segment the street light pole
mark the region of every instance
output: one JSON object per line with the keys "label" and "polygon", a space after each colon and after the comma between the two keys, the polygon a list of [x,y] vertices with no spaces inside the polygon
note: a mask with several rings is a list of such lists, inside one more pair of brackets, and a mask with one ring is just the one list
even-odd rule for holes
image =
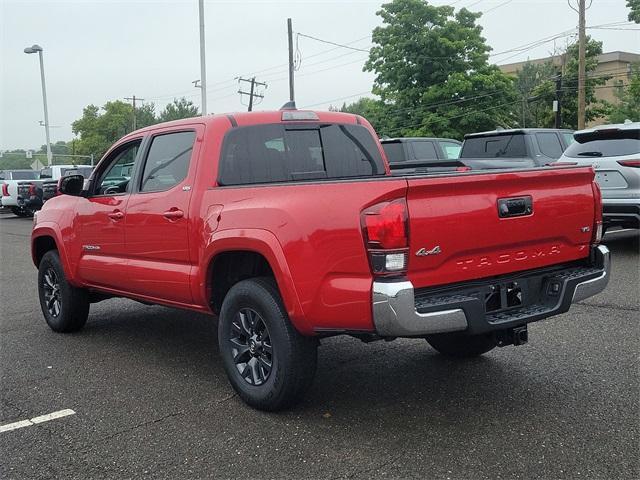
{"label": "street light pole", "polygon": [[36,44],[31,47],[24,48],[24,52],[28,54],[37,53],[39,54],[39,58],[41,77],[42,92],[44,108],[44,121],[46,141],[47,161],[48,166],[52,166],[52,156],[50,140],[49,123],[47,101],[45,80],[43,58],[43,48]]}
{"label": "street light pole", "polygon": [[199,0],[199,22],[200,44],[200,57],[201,77],[200,81],[201,95],[201,106],[202,116],[207,115],[207,104],[206,89],[207,85],[206,76],[205,44],[204,12],[204,0]]}

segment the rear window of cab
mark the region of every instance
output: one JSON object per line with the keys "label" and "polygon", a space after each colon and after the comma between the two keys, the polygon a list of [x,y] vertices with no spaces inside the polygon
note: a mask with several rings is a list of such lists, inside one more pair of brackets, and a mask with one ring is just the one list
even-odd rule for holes
{"label": "rear window of cab", "polygon": [[220,160],[218,181],[220,185],[238,185],[330,179],[344,179],[380,175],[385,175],[384,164],[375,140],[367,129],[361,125],[338,124],[282,124],[278,123],[232,128],[225,136]]}

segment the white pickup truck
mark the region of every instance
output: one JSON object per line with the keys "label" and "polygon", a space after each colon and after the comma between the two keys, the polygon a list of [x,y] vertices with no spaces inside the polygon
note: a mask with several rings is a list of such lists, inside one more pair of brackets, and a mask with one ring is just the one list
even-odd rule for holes
{"label": "white pickup truck", "polygon": [[0,180],[2,196],[0,201],[3,208],[10,209],[15,215],[22,216],[28,216],[34,213],[19,201],[18,186],[23,183],[28,185],[40,178],[40,172],[35,170],[17,169],[15,170],[6,170],[0,171]]}
{"label": "white pickup truck", "polygon": [[16,216],[33,216],[34,212],[40,209],[45,201],[58,194],[57,189],[59,179],[65,176],[73,174],[80,174],[88,178],[94,167],[85,165],[55,165],[43,168],[39,171],[29,170],[19,170],[2,172],[13,177],[9,180],[5,180],[2,187],[2,206],[10,209]]}

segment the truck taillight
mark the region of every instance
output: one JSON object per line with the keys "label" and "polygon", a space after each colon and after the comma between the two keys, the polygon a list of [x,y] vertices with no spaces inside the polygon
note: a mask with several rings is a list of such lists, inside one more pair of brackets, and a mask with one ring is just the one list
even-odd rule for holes
{"label": "truck taillight", "polygon": [[621,160],[617,162],[619,164],[623,166],[635,168],[640,168],[640,159],[635,159],[631,160]]}
{"label": "truck taillight", "polygon": [[603,230],[603,212],[601,191],[599,186],[597,182],[593,181],[592,184],[592,188],[594,199],[594,220],[592,240],[592,244],[598,244],[602,240]]}
{"label": "truck taillight", "polygon": [[408,256],[408,207],[405,199],[401,198],[376,204],[364,210],[361,215],[361,225],[372,271],[376,275],[397,275],[406,273]]}
{"label": "truck taillight", "polygon": [[8,184],[4,183],[2,185],[2,196],[9,196],[8,188]]}

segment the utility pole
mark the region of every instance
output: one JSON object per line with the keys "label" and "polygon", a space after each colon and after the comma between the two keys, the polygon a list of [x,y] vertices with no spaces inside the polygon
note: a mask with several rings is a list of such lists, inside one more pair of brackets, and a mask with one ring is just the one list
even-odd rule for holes
{"label": "utility pole", "polygon": [[200,58],[201,76],[200,80],[201,96],[201,108],[202,116],[207,115],[207,108],[206,85],[207,84],[206,77],[205,43],[204,11],[204,0],[199,0],[199,22],[200,44]]}
{"label": "utility pole", "polygon": [[562,70],[558,70],[556,78],[556,99],[554,103],[555,121],[555,128],[561,128],[562,120],[561,100],[562,98]]}
{"label": "utility pole", "polygon": [[265,83],[255,81],[255,76],[250,79],[239,78],[239,82],[245,82],[250,83],[250,92],[246,92],[238,89],[238,93],[242,95],[249,95],[249,101],[248,110],[249,112],[253,110],[253,101],[254,97],[262,99],[265,95],[255,93],[255,86],[261,86],[266,88],[267,84]]}
{"label": "utility pole", "polygon": [[137,128],[136,111],[136,101],[144,101],[144,99],[136,97],[134,94],[132,97],[125,97],[125,100],[130,101],[132,101],[133,111],[133,128],[134,132]]}
{"label": "utility pole", "polygon": [[585,88],[585,61],[586,52],[585,54],[586,45],[585,20],[586,0],[578,0],[579,28],[579,55],[578,78],[578,129],[581,130],[585,128],[585,113],[586,109]]}
{"label": "utility pole", "polygon": [[293,37],[292,22],[291,18],[287,18],[288,36],[288,41],[289,63],[289,85],[290,101],[295,101],[294,88],[294,62],[293,41]]}

